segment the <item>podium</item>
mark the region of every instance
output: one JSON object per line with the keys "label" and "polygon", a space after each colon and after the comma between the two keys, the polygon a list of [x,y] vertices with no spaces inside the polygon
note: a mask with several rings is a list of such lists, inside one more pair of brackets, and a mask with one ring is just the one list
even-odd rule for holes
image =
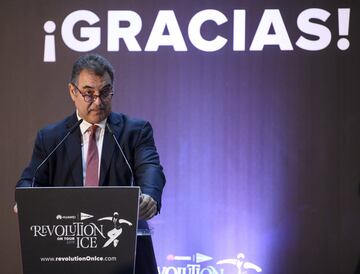
{"label": "podium", "polygon": [[97,187],[91,188],[85,187],[42,187],[38,188],[17,188],[15,194],[18,207],[18,212],[23,266],[23,274],[100,274],[133,274],[135,270],[136,236],[138,220],[139,187]]}

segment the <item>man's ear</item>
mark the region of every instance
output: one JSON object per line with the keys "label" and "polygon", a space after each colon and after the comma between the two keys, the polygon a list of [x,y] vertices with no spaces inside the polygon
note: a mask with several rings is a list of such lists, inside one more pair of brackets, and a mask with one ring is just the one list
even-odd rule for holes
{"label": "man's ear", "polygon": [[68,87],[69,93],[73,101],[75,101],[75,90],[74,86],[70,83],[69,82]]}

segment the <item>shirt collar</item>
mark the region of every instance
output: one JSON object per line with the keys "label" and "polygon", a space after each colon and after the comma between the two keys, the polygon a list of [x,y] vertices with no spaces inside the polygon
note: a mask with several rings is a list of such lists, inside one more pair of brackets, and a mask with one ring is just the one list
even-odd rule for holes
{"label": "shirt collar", "polygon": [[[93,124],[90,123],[85,120],[83,120],[83,121],[80,125],[81,134],[83,135],[89,128],[89,127],[93,125]],[[100,122],[95,124],[96,125],[102,129],[105,129],[106,124],[107,120],[107,118],[106,118]],[[77,110],[76,113],[78,120],[82,119],[79,115]]]}

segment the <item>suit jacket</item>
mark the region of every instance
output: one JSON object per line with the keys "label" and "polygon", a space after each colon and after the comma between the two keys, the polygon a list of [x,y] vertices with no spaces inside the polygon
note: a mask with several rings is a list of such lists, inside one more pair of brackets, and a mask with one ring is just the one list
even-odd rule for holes
{"label": "suit jacket", "polygon": [[[157,202],[159,211],[161,206],[161,197],[163,188],[165,184],[165,179],[156,149],[153,137],[152,128],[148,122],[136,119],[132,119],[123,114],[111,112],[107,121],[111,127],[133,170],[135,184],[141,187],[142,193],[147,194],[154,198]],[[66,140],[37,172],[35,180],[35,186],[83,186],[83,178],[81,144],[81,133],[79,127],[70,134]],[[43,160],[60,141],[77,121],[76,112],[58,123],[51,125],[40,130],[37,135],[31,160],[28,166],[23,172],[20,179],[17,184],[17,187],[22,187],[31,186],[33,177],[36,169]],[[131,180],[131,174],[110,132],[106,127],[105,131],[101,158],[99,186],[114,186],[129,185]]]}
{"label": "suit jacket", "polygon": [[[81,144],[81,132],[79,127],[70,134],[66,140],[44,164],[36,173],[36,169],[45,158],[69,131],[69,130],[77,121],[76,112],[58,123],[41,129],[37,135],[31,160],[23,172],[16,187],[28,187],[32,185],[32,181],[35,174],[35,186],[83,186],[83,178]],[[132,119],[123,114],[111,112],[107,121],[110,125],[133,170],[135,184],[141,187],[142,193],[149,195],[157,201],[158,211],[160,210],[162,190],[165,184],[165,179],[156,149],[151,126],[148,122],[136,119]],[[115,142],[111,133],[105,128],[101,160],[99,186],[113,186],[130,185],[131,179],[131,174],[120,151]],[[140,237],[137,242],[136,273],[157,273],[155,257],[150,237]],[[139,222],[139,227],[147,228],[146,221]]]}

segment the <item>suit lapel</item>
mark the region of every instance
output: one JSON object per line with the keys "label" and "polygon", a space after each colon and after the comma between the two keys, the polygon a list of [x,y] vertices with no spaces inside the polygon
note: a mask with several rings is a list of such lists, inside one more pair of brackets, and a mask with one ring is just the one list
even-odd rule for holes
{"label": "suit lapel", "polygon": [[[73,132],[71,133],[65,142],[66,154],[68,158],[69,164],[71,171],[75,187],[76,186],[83,186],[83,172],[82,165],[81,142],[81,133],[80,128],[78,128]],[[77,122],[77,117],[75,113],[69,120],[67,124],[68,129]],[[64,182],[65,185],[68,182]]]}
{"label": "suit lapel", "polygon": [[[113,156],[114,150],[118,148],[116,148],[116,144],[111,133],[109,132],[107,127],[106,126],[105,131],[103,143],[101,160],[100,173],[99,185],[101,186],[105,184],[106,175],[108,172]],[[120,120],[116,119],[116,117],[111,113],[109,116],[107,121],[112,129],[118,141],[123,126]]]}

